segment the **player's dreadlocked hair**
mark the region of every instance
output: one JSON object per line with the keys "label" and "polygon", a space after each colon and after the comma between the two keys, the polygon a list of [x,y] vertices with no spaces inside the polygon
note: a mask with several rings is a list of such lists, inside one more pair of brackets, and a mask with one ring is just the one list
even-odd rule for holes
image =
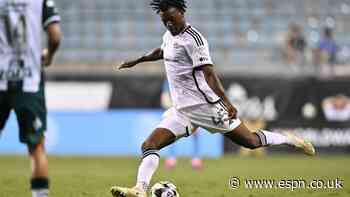
{"label": "player's dreadlocked hair", "polygon": [[179,9],[184,12],[185,12],[187,7],[186,5],[186,1],[184,0],[152,0],[150,4],[150,5],[154,11],[155,10],[158,14],[161,11],[165,11],[170,7],[175,7]]}

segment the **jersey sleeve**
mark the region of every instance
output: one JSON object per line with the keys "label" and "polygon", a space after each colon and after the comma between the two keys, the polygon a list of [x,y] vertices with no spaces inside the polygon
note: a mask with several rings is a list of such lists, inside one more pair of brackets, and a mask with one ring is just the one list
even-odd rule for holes
{"label": "jersey sleeve", "polygon": [[198,67],[204,65],[210,64],[211,65],[213,64],[212,59],[210,55],[208,42],[207,41],[203,36],[198,33],[189,33],[189,38],[186,43],[185,46],[186,50],[188,54],[191,58],[193,63],[193,67]]}
{"label": "jersey sleeve", "polygon": [[54,0],[44,0],[43,3],[43,7],[42,22],[43,28],[46,29],[49,25],[53,23],[58,22],[60,21],[60,17]]}

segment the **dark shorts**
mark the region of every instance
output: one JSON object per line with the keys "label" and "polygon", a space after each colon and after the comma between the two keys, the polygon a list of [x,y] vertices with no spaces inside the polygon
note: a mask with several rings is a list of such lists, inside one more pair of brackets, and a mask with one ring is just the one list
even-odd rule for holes
{"label": "dark shorts", "polygon": [[16,115],[19,128],[19,138],[20,142],[25,143],[29,145],[35,145],[39,143],[43,137],[46,130],[47,121],[46,118],[47,113],[45,99],[44,89],[44,85],[42,83],[38,92],[34,93],[29,93],[21,91],[21,88],[17,88],[6,91],[0,91],[0,132],[4,129],[6,122],[8,119],[11,111],[14,110]]}

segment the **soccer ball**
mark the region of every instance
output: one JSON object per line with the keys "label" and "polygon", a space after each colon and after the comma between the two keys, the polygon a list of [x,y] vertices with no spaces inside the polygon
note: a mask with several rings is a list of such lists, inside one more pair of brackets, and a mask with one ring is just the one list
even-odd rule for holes
{"label": "soccer ball", "polygon": [[151,189],[151,197],[180,197],[180,196],[175,185],[172,183],[168,181],[163,181],[156,183]]}

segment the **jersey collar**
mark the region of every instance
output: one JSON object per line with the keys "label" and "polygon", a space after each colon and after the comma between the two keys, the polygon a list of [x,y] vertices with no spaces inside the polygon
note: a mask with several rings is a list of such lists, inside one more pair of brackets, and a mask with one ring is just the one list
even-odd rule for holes
{"label": "jersey collar", "polygon": [[179,35],[183,34],[184,33],[190,28],[191,28],[191,25],[187,23],[186,22],[186,27],[181,31]]}

